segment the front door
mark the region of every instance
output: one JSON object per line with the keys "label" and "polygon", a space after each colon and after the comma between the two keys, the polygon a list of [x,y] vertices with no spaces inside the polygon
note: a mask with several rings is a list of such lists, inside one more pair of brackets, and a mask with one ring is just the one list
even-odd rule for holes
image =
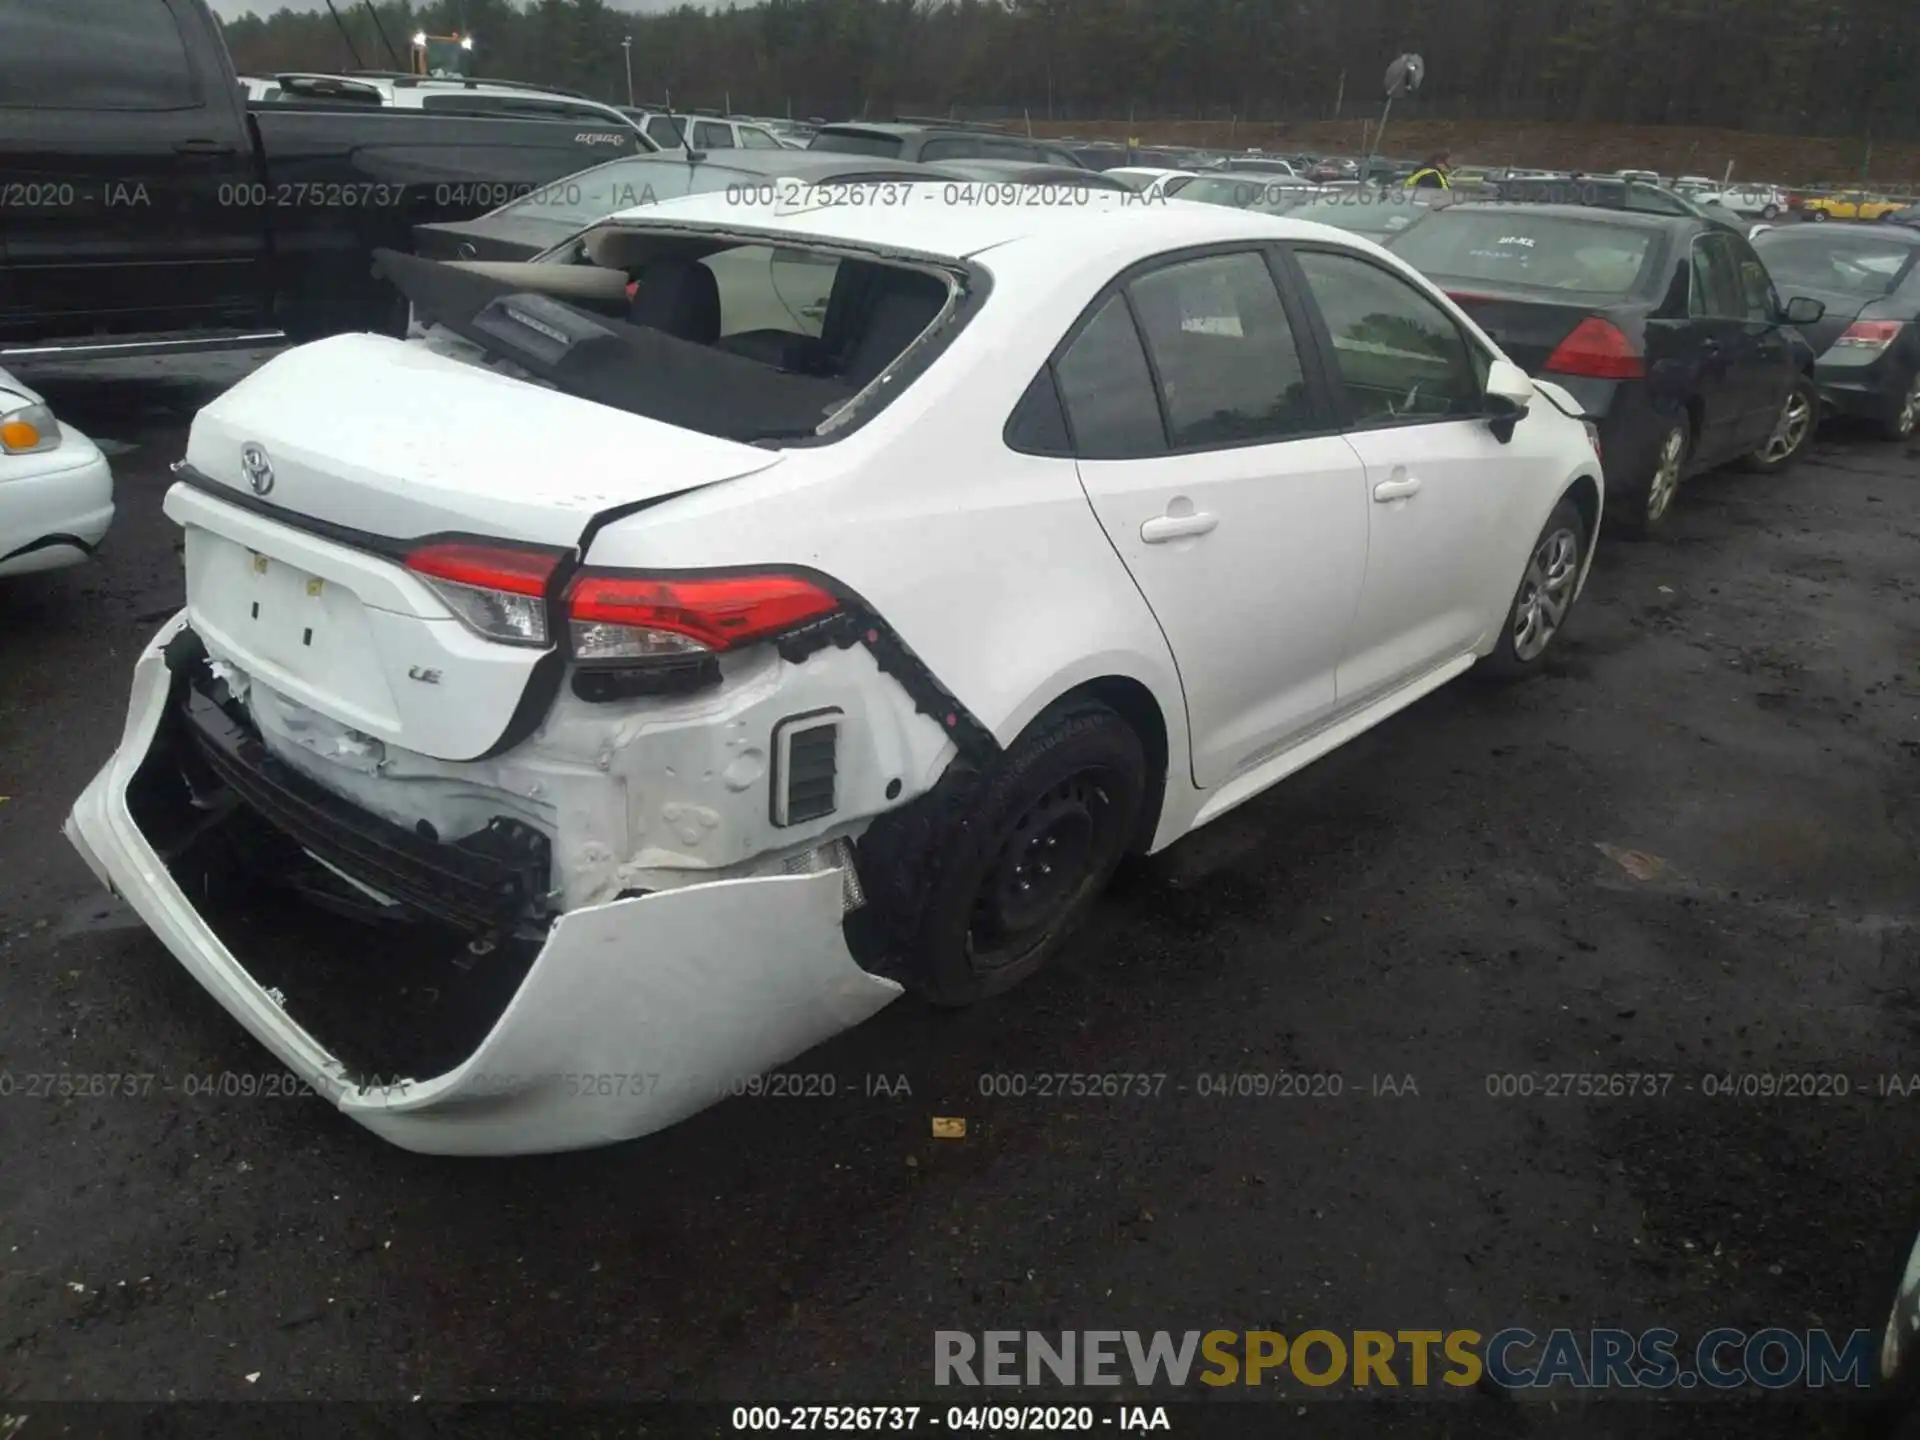
{"label": "front door", "polygon": [[1362,705],[1471,650],[1504,613],[1528,536],[1511,532],[1526,520],[1519,502],[1529,491],[1528,472],[1549,458],[1529,453],[1522,430],[1503,445],[1485,418],[1486,357],[1441,306],[1387,266],[1347,251],[1300,246],[1292,254],[1324,329],[1322,338],[1354,447],[1364,463],[1363,491],[1369,526],[1367,578],[1336,685],[1341,710]]}
{"label": "front door", "polygon": [[1282,749],[1335,712],[1336,672],[1365,572],[1368,520],[1361,463],[1337,432],[1308,378],[1290,319],[1263,251],[1247,249],[1174,258],[1138,274],[1099,304],[1055,365],[1084,488],[1104,530],[1158,620],[1175,658],[1187,704],[1194,782],[1204,788],[1216,786]]}

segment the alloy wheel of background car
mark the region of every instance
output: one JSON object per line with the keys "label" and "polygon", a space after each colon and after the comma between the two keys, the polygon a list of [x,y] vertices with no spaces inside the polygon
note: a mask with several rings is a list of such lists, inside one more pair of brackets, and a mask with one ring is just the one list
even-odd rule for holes
{"label": "alloy wheel of background car", "polygon": [[1516,658],[1526,663],[1543,654],[1563,623],[1572,600],[1579,573],[1580,541],[1573,527],[1563,526],[1551,531],[1538,545],[1530,559],[1512,615],[1512,645]]}
{"label": "alloy wheel of background car", "polygon": [[1650,527],[1658,525],[1667,514],[1682,482],[1687,450],[1687,431],[1684,425],[1676,422],[1670,428],[1660,444],[1644,510],[1645,524]]}
{"label": "alloy wheel of background car", "polygon": [[1780,213],[1780,208],[1776,205],[1770,203],[1763,207],[1761,214],[1763,219],[1770,221],[1776,219]]}
{"label": "alloy wheel of background car", "polygon": [[1887,438],[1898,442],[1913,438],[1916,428],[1920,428],[1920,370],[1908,380],[1901,399],[1883,425],[1883,430]]}
{"label": "alloy wheel of background car", "polygon": [[1146,756],[1136,731],[1112,709],[1094,700],[1079,700],[1045,713],[1000,757],[980,788],[931,841],[943,851],[909,957],[908,984],[935,1005],[962,1006],[1004,991],[1037,970],[1086,912],[1117,867],[1134,834],[1147,784]]}
{"label": "alloy wheel of background car", "polygon": [[1811,218],[1814,222],[1821,223],[1826,222],[1829,218],[1828,214],[1823,210],[1816,209],[1811,212]]}
{"label": "alloy wheel of background car", "polygon": [[1784,469],[1795,461],[1807,446],[1815,430],[1819,403],[1817,391],[1809,378],[1801,376],[1796,378],[1781,408],[1773,433],[1763,445],[1746,458],[1743,468],[1761,473],[1771,473]]}

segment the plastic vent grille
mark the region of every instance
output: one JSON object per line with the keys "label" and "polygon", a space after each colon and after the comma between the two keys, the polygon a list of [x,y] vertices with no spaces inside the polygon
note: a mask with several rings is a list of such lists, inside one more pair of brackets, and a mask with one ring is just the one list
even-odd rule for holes
{"label": "plastic vent grille", "polygon": [[780,821],[784,825],[795,825],[827,816],[836,809],[838,723],[830,720],[791,729],[784,737],[785,762],[782,775],[785,801]]}

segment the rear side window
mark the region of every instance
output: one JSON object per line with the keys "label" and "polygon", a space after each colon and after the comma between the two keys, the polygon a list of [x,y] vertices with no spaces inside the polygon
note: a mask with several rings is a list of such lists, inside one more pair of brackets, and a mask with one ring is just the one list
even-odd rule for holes
{"label": "rear side window", "polygon": [[1259,253],[1238,253],[1184,261],[1143,275],[1130,286],[1136,312],[1160,382],[1170,443],[1176,448],[1275,441],[1313,430],[1316,421],[1296,344],[1271,273]]}
{"label": "rear side window", "polygon": [[1057,363],[1056,373],[1060,394],[1073,434],[1076,455],[1085,459],[1128,459],[1162,454],[1167,446],[1152,379],[1138,333],[1123,296],[1112,295]]}
{"label": "rear side window", "polygon": [[983,158],[1028,158],[1017,153],[1005,151],[990,151],[983,142],[968,138],[941,138],[927,140],[921,148],[920,159],[925,162],[936,162],[942,159]]}
{"label": "rear side window", "polygon": [[1638,289],[1658,240],[1657,232],[1628,222],[1534,214],[1501,206],[1466,208],[1458,205],[1435,210],[1390,238],[1389,245],[1400,258],[1428,276],[1602,296],[1622,296]]}
{"label": "rear side window", "polygon": [[171,9],[161,0],[8,0],[0,6],[0,108],[18,107],[75,110],[165,111],[199,108],[201,100],[183,37]]}
{"label": "rear side window", "polygon": [[903,142],[898,136],[872,132],[838,132],[823,130],[817,133],[807,147],[812,150],[866,155],[887,158],[899,158],[903,148]]}
{"label": "rear side window", "polygon": [[741,126],[739,132],[743,147],[749,149],[781,149],[781,145],[771,132],[754,126]]}
{"label": "rear side window", "polygon": [[727,148],[735,148],[730,127],[719,123],[701,121],[694,124],[694,149],[709,150]]}
{"label": "rear side window", "polygon": [[1391,425],[1478,414],[1483,408],[1484,379],[1480,360],[1450,316],[1403,279],[1374,264],[1354,256],[1302,250],[1295,256],[1328,329],[1352,421],[1361,426]]}
{"label": "rear side window", "polygon": [[643,128],[648,137],[664,148],[674,148],[684,143],[684,122],[681,118],[656,115],[647,120]]}
{"label": "rear side window", "polygon": [[1690,315],[1704,318],[1745,319],[1746,304],[1738,271],[1730,248],[1719,235],[1705,235],[1694,239],[1691,255]]}

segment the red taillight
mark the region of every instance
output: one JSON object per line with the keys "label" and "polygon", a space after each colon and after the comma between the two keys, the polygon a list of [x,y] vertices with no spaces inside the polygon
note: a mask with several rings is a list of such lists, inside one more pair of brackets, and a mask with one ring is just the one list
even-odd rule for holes
{"label": "red taillight", "polygon": [[642,661],[721,652],[781,634],[838,610],[839,602],[832,593],[804,577],[785,573],[676,577],[587,570],[569,588],[566,604],[575,658],[588,661]]}
{"label": "red taillight", "polygon": [[1904,326],[1904,321],[1854,321],[1843,334],[1833,342],[1835,346],[1876,350],[1884,350],[1897,340]]}
{"label": "red taillight", "polygon": [[1549,373],[1608,379],[1641,379],[1645,373],[1643,359],[1624,332],[1610,322],[1596,316],[1588,316],[1557,347],[1542,368]]}
{"label": "red taillight", "polygon": [[510,644],[546,646],[550,641],[545,600],[546,589],[561,558],[560,552],[478,542],[448,541],[424,545],[407,554],[405,567],[422,577],[461,622],[484,638]]}

